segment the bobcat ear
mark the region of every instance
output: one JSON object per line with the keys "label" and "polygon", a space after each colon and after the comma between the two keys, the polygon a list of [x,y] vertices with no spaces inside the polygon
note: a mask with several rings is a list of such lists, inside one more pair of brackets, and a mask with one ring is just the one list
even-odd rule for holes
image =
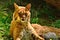
{"label": "bobcat ear", "polygon": [[14,4],[15,10],[19,8],[19,7],[15,2]]}
{"label": "bobcat ear", "polygon": [[31,4],[30,3],[26,5],[26,10],[28,11],[29,10],[30,12]]}

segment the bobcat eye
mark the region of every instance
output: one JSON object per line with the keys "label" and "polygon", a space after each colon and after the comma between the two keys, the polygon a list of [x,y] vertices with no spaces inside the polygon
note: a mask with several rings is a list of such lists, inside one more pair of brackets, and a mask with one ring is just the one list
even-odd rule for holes
{"label": "bobcat eye", "polygon": [[25,13],[25,16],[27,16],[27,13]]}
{"label": "bobcat eye", "polygon": [[17,20],[17,17],[14,19]]}
{"label": "bobcat eye", "polygon": [[20,17],[22,14],[22,13],[18,13]]}

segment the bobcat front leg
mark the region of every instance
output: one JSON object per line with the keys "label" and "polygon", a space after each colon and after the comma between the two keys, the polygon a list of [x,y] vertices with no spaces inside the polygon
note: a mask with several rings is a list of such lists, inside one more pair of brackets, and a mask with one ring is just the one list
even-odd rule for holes
{"label": "bobcat front leg", "polygon": [[43,40],[45,39],[39,36],[31,25],[29,21],[28,23],[28,29],[37,37],[42,40]]}
{"label": "bobcat front leg", "polygon": [[19,28],[15,28],[13,32],[13,39],[16,40],[21,40],[23,36],[23,31],[18,29]]}

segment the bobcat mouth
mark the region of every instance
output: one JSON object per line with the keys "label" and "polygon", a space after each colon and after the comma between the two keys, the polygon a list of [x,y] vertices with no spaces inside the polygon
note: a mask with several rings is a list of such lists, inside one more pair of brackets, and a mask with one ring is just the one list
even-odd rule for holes
{"label": "bobcat mouth", "polygon": [[27,22],[27,19],[25,18],[21,18],[21,22]]}
{"label": "bobcat mouth", "polygon": [[22,21],[25,21],[25,19],[22,19]]}
{"label": "bobcat mouth", "polygon": [[26,20],[27,19],[21,18],[21,22],[25,22]]}

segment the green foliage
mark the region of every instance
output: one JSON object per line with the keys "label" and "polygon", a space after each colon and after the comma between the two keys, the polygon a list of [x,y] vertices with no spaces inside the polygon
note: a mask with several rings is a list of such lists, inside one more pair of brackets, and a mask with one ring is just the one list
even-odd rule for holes
{"label": "green foliage", "polygon": [[[37,10],[32,8],[31,13],[31,23],[37,23],[42,25],[46,25],[51,26],[51,23],[53,22],[50,22],[54,20],[54,16],[48,15],[48,14],[50,14],[52,12],[47,9],[49,8],[44,8],[40,10]],[[47,14],[48,16],[47,15],[47,19],[46,16]],[[45,14],[46,14],[45,16],[44,14]],[[50,16],[51,16],[51,17],[50,18]],[[49,20],[51,21],[48,21]]]}
{"label": "green foliage", "polygon": [[60,20],[57,20],[51,24],[53,25],[51,26],[55,27],[60,28]]}
{"label": "green foliage", "polygon": [[38,18],[31,18],[31,23],[38,23]]}
{"label": "green foliage", "polygon": [[[7,11],[9,9],[5,6],[7,5],[4,5],[0,4],[0,40],[5,40],[9,40],[8,36],[9,38],[9,31],[11,19],[11,14],[9,15]],[[11,13],[11,12],[10,11],[10,13]],[[7,38],[8,39],[6,39],[6,38]]]}

